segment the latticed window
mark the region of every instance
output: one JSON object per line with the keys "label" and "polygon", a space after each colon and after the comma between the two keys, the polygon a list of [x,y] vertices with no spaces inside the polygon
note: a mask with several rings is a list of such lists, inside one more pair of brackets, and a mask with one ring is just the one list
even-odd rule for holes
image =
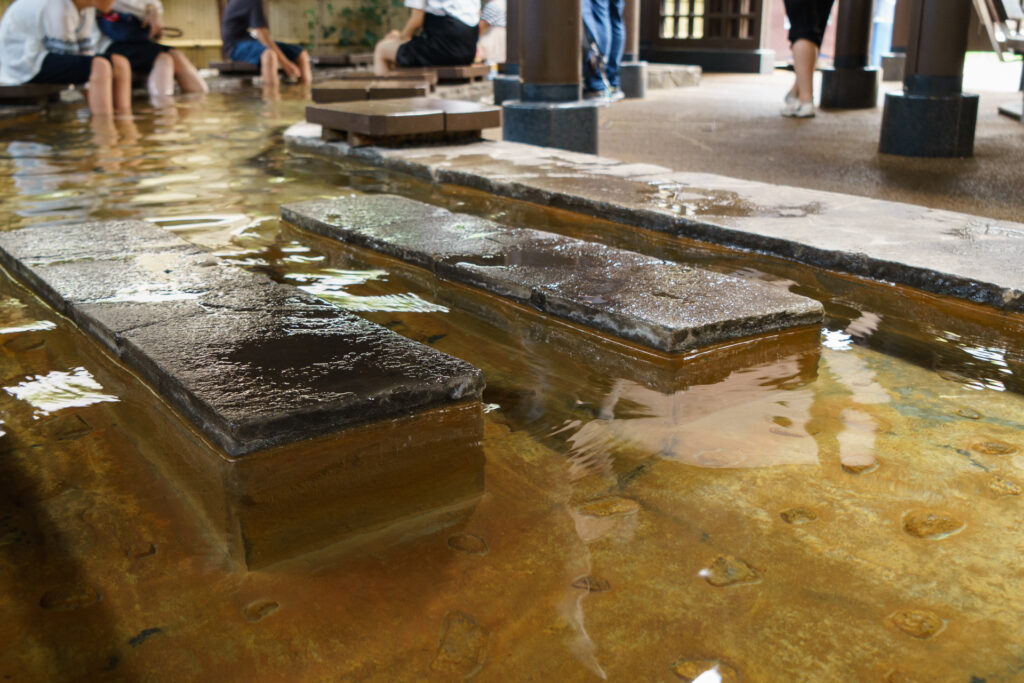
{"label": "latticed window", "polygon": [[660,0],[661,4],[659,38],[671,40],[702,40],[707,39],[744,40],[757,39],[760,19],[760,0]]}

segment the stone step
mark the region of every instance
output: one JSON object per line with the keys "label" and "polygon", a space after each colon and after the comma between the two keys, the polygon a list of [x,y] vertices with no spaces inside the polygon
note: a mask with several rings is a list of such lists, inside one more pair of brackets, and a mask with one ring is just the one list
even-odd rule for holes
{"label": "stone step", "polygon": [[410,80],[406,81],[388,80],[381,81],[369,80],[330,80],[315,85],[312,89],[312,98],[314,103],[320,104],[371,100],[425,97],[430,94],[431,88],[429,82]]}
{"label": "stone step", "polygon": [[481,218],[459,214],[408,199],[384,194],[309,201],[282,206],[282,217],[293,224],[328,237],[366,247],[432,271],[439,277],[466,284],[583,326],[669,354],[677,354],[708,346],[790,328],[820,324],[823,313],[820,303],[758,282],[693,268],[615,248],[535,230],[508,228]]}
{"label": "stone step", "polygon": [[351,102],[308,106],[306,110],[307,121],[321,125],[325,131],[331,131],[336,135],[347,135],[351,144],[386,144],[390,142],[406,142],[418,139],[443,137],[447,139],[466,137],[477,138],[482,129],[501,126],[501,109],[498,107],[454,100],[424,97],[388,100]]}
{"label": "stone step", "polygon": [[0,261],[32,286],[40,296],[103,343],[232,457],[365,423],[481,397],[483,382],[480,372],[463,362],[406,339],[296,289],[222,263],[163,230],[145,222],[127,221],[39,227],[0,233]]}
{"label": "stone step", "polygon": [[815,267],[852,274],[885,284],[895,283],[1016,313],[1024,310],[1024,224],[909,204],[694,172],[681,172],[653,164],[623,162],[604,157],[508,142],[490,142],[415,149],[358,148],[321,139],[321,127],[298,123],[284,133],[289,148],[334,159],[344,158],[416,176],[428,182],[466,186],[492,194],[567,210],[667,234],[765,254]]}
{"label": "stone step", "polygon": [[325,54],[311,55],[310,59],[312,64],[319,67],[356,66],[364,66],[373,64],[373,52],[361,52],[359,53]]}
{"label": "stone step", "polygon": [[486,78],[491,72],[491,66],[484,64],[474,64],[470,65],[448,66],[395,68],[392,72],[399,75],[406,74],[414,74],[432,71],[437,74],[438,81],[444,83],[480,81]]}

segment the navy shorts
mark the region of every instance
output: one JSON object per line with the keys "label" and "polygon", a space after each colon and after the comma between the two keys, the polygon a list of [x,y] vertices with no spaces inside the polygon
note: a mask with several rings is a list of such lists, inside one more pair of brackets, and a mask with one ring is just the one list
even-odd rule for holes
{"label": "navy shorts", "polygon": [[36,83],[67,84],[80,85],[89,81],[91,73],[92,63],[94,56],[51,53],[46,54],[39,72],[29,82]]}
{"label": "navy shorts", "polygon": [[107,58],[115,53],[123,56],[129,61],[133,74],[148,75],[158,57],[164,52],[168,52],[171,48],[159,44],[153,41],[143,42],[113,42],[104,54]]}
{"label": "navy shorts", "polygon": [[790,28],[788,36],[791,43],[804,39],[811,41],[820,47],[834,0],[784,0],[785,10],[790,23]]}
{"label": "navy shorts", "polygon": [[[249,38],[240,41],[234,45],[229,56],[232,61],[245,62],[256,66],[260,65],[261,56],[267,48],[257,40]],[[278,47],[288,60],[293,62],[297,60],[304,50],[300,45],[279,42],[275,41]]]}
{"label": "navy shorts", "polygon": [[396,54],[396,64],[403,67],[468,65],[474,62],[479,34],[477,26],[467,26],[458,19],[426,13],[422,30],[410,40],[400,45]]}

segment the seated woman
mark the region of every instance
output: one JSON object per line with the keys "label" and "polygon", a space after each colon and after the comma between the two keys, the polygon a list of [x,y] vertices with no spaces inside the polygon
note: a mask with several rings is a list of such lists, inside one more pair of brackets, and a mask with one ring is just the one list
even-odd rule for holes
{"label": "seated woman", "polygon": [[181,52],[155,42],[163,34],[163,8],[160,0],[115,0],[112,12],[98,18],[98,23],[102,36],[99,47],[102,54],[109,56],[118,53],[129,60],[133,73],[147,77],[147,88],[152,96],[173,95],[175,79],[185,93],[207,93],[209,88],[194,66]]}
{"label": "seated woman", "polygon": [[96,10],[109,13],[115,0],[14,0],[0,20],[0,85],[20,85],[28,83],[87,84],[87,99],[93,116],[131,115],[131,74],[129,62],[119,54],[107,58],[95,55],[98,33],[95,16]]}
{"label": "seated woman", "polygon": [[405,6],[413,11],[402,31],[393,31],[376,45],[374,55],[374,69],[377,74],[384,75],[397,66],[404,67],[463,65],[472,64],[475,58],[479,33],[480,11],[480,0],[405,0]]}
{"label": "seated woman", "polygon": [[[263,0],[228,0],[222,19],[221,30],[224,56],[230,60],[250,63],[261,68],[261,76],[265,87],[276,88],[279,82],[278,70],[283,70],[288,77],[301,83],[308,84],[312,82],[311,64],[308,53],[299,45],[274,41],[271,37]],[[256,38],[248,35],[251,28]]]}

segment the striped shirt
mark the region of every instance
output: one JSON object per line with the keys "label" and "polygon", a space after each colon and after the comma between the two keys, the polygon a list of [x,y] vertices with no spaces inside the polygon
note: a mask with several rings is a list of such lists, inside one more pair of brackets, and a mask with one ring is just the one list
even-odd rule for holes
{"label": "striped shirt", "polygon": [[506,0],[487,0],[483,6],[481,13],[481,20],[485,22],[492,27],[507,27],[506,8]]}

